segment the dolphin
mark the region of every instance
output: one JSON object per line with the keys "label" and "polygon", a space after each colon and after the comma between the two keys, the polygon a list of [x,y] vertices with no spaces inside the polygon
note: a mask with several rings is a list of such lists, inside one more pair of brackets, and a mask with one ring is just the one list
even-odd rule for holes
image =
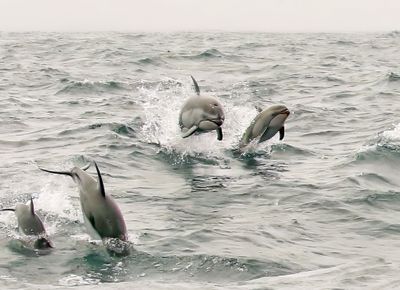
{"label": "dolphin", "polygon": [[84,171],[90,167],[90,163],[83,168],[75,167],[68,171],[56,171],[44,169],[39,167],[40,170],[51,173],[71,176],[73,180],[79,187],[80,202],[86,225],[89,231],[94,230],[99,235],[101,239],[118,239],[125,242],[128,241],[128,238],[126,226],[124,219],[120,210],[113,198],[105,193],[105,189],[102,177],[96,162],[94,162],[97,174],[97,180]]}
{"label": "dolphin", "polygon": [[36,249],[43,249],[54,248],[48,237],[43,223],[37,214],[35,213],[33,200],[31,197],[29,206],[25,204],[18,204],[13,208],[5,208],[0,210],[1,211],[14,211],[17,218],[18,226],[19,231],[24,234],[28,236],[35,236],[39,237],[34,241],[33,247]]}
{"label": "dolphin", "polygon": [[258,143],[263,142],[271,138],[279,131],[281,141],[284,137],[285,133],[284,123],[290,113],[286,106],[282,105],[274,105],[260,112],[253,120],[250,125],[246,130],[241,139],[239,145],[240,148],[242,148],[249,144],[254,138],[260,137]]}
{"label": "dolphin", "polygon": [[213,130],[217,130],[217,140],[223,140],[223,135],[221,127],[225,118],[222,106],[216,98],[209,96],[201,96],[199,87],[193,76],[191,76],[194,86],[197,95],[189,98],[184,104],[180,112],[179,119],[179,124],[182,133],[182,137],[186,138],[196,133],[208,132]]}

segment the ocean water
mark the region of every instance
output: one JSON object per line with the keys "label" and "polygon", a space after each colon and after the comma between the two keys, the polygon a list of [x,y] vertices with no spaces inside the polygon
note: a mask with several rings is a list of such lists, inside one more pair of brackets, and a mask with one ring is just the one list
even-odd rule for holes
{"label": "ocean water", "polygon": [[[37,212],[42,218],[55,246],[52,252],[42,256],[19,246],[14,213],[0,212],[0,289],[344,289],[400,289],[398,270],[400,266],[400,32],[375,34],[158,33],[0,33],[0,207],[10,207],[33,196]],[[36,167],[67,170],[75,166],[84,166],[89,161],[96,161],[102,171],[106,192],[114,197],[124,215],[134,250],[128,257],[110,257],[102,245],[90,239],[82,222],[77,187],[70,178],[44,173]],[[179,110],[186,98],[194,94],[190,74],[196,78],[203,93],[217,97],[225,108],[224,141],[217,141],[215,132],[182,139],[179,134],[178,119]],[[286,137],[281,141],[276,137],[241,154],[237,151],[239,139],[257,113],[256,107],[266,107],[283,103],[292,112],[286,122]]]}

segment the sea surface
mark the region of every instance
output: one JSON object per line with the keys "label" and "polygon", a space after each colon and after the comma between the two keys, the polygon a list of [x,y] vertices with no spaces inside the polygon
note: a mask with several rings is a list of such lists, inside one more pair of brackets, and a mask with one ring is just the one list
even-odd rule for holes
{"label": "sea surface", "polygon": [[[37,212],[42,218],[55,247],[50,253],[43,254],[21,247],[15,215],[11,212],[0,212],[0,289],[339,289],[400,289],[400,32],[393,32],[371,34],[303,34],[229,33],[37,33],[0,33],[0,208],[12,207],[33,197]],[[124,215],[133,249],[127,257],[110,256],[102,244],[89,238],[83,222],[77,186],[71,178],[42,172],[37,167],[59,170],[66,170],[97,161],[102,174],[107,194],[113,196]],[[224,141],[218,141],[214,132],[181,139],[178,123],[179,110],[186,99],[195,94],[189,75],[195,76],[203,94],[217,97],[224,106],[226,118],[223,125]],[[257,113],[256,107],[266,108],[275,104],[285,104],[291,112],[286,122],[286,137],[280,142],[278,136],[260,145],[253,144],[242,153],[237,150],[240,137]],[[87,171],[95,176],[94,166]]]}

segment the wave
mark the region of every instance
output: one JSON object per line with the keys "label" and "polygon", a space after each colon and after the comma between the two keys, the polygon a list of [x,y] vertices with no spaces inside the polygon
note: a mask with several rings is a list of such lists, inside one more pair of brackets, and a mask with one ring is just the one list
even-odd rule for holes
{"label": "wave", "polygon": [[397,74],[393,72],[390,72],[387,78],[389,82],[396,82],[400,81],[400,74]]}
{"label": "wave", "polygon": [[357,152],[355,157],[356,161],[372,161],[381,160],[382,162],[382,159],[387,160],[395,160],[400,159],[400,146],[386,143],[380,143],[378,144],[370,145],[362,147],[358,152]]}
{"label": "wave", "polygon": [[272,155],[276,155],[284,152],[286,158],[290,158],[294,156],[302,156],[306,157],[310,156],[314,156],[315,154],[313,151],[306,149],[301,148],[296,146],[284,143],[276,143],[271,145],[271,153]]}
{"label": "wave", "polygon": [[388,130],[387,130],[381,133],[381,135],[382,141],[393,142],[395,142],[400,141],[400,123],[393,128],[394,129]]}
{"label": "wave", "polygon": [[87,93],[95,93],[111,91],[120,90],[128,90],[131,88],[129,84],[124,82],[114,81],[91,81],[86,79],[82,81],[76,81],[70,80],[66,78],[61,79],[61,83],[66,84],[63,88],[56,92],[56,95],[61,94]]}
{"label": "wave", "polygon": [[348,177],[346,180],[351,183],[357,186],[360,186],[368,188],[375,188],[379,189],[388,188],[392,188],[396,186],[391,180],[383,175],[377,173],[367,172],[366,173],[362,173],[357,175],[357,176],[352,177]]}
{"label": "wave", "polygon": [[[81,282],[85,284],[96,284],[106,282],[113,282],[134,281],[148,276],[153,278],[159,275],[166,277],[171,276],[172,279],[179,277],[179,279],[194,281],[198,280],[212,282],[225,282],[248,281],[266,276],[270,277],[287,275],[295,272],[290,265],[273,261],[264,261],[253,259],[248,259],[201,254],[197,255],[179,256],[174,255],[166,256],[158,256],[139,251],[135,251],[128,257],[121,261],[121,259],[110,260],[92,250],[84,256],[73,259],[70,263],[78,266],[73,276],[81,278],[76,282]],[[178,240],[168,241],[168,243],[180,242]]]}
{"label": "wave", "polygon": [[394,30],[386,34],[387,36],[395,38],[400,37],[400,30]]}
{"label": "wave", "polygon": [[211,58],[220,58],[225,56],[224,54],[217,49],[213,48],[212,49],[208,49],[195,56],[195,58],[202,58],[206,59]]}
{"label": "wave", "polygon": [[81,132],[85,132],[88,130],[94,130],[99,128],[108,130],[116,133],[122,136],[133,137],[135,137],[135,130],[127,124],[117,123],[113,122],[115,123],[95,123],[83,126],[81,126],[71,129],[64,130],[58,133],[59,136],[69,135],[73,135],[76,133]]}
{"label": "wave", "polygon": [[141,59],[140,59],[136,62],[140,65],[149,65],[160,66],[165,65],[168,63],[161,58],[159,57],[146,57]]}
{"label": "wave", "polygon": [[359,196],[352,198],[347,199],[345,202],[348,204],[352,204],[361,205],[366,204],[374,206],[381,205],[385,204],[385,208],[386,207],[394,208],[399,206],[400,204],[400,197],[399,192],[395,191],[383,191],[369,190],[365,190],[365,194],[363,196],[359,197]]}
{"label": "wave", "polygon": [[275,46],[277,44],[271,43],[262,43],[254,42],[251,42],[247,43],[241,44],[236,47],[236,49],[240,50],[255,49],[269,47]]}
{"label": "wave", "polygon": [[348,40],[339,40],[332,43],[334,44],[346,46],[352,46],[356,45],[356,43],[352,41]]}

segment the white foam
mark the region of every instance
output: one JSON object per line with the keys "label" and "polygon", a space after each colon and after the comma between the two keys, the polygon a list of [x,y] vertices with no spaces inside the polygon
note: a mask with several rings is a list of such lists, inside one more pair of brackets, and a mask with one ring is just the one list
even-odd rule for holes
{"label": "white foam", "polygon": [[371,151],[375,151],[377,147],[377,144],[373,144],[371,145],[363,145],[356,153],[356,154],[360,154]]}
{"label": "white foam", "polygon": [[75,286],[88,285],[93,284],[97,284],[99,281],[99,279],[96,279],[79,276],[74,274],[71,274],[67,276],[60,279],[59,281],[59,285],[64,286],[69,286],[67,287]]}
{"label": "white foam", "polygon": [[381,135],[383,138],[389,141],[400,141],[400,123],[399,123],[391,130],[384,131]]}
{"label": "white foam", "polygon": [[78,206],[74,205],[71,196],[72,194],[76,194],[77,188],[68,185],[63,178],[60,181],[60,176],[55,176],[51,177],[49,181],[43,184],[37,199],[35,199],[35,208],[43,210],[43,211],[58,215],[60,217],[66,218],[74,221],[78,219],[82,220],[80,211]]}
{"label": "white foam", "polygon": [[[144,101],[142,105],[144,109],[144,123],[140,133],[142,139],[149,143],[155,143],[168,150],[177,152],[184,155],[195,155],[199,153],[209,156],[223,156],[223,149],[237,147],[240,138],[245,130],[257,113],[255,108],[246,106],[246,104],[237,105],[231,99],[223,98],[218,98],[224,107],[225,117],[225,121],[222,127],[224,137],[222,141],[217,141],[216,132],[206,133],[183,139],[178,125],[179,113],[185,99],[194,94],[189,82],[184,82],[186,86],[178,86],[167,89],[161,87],[151,90],[143,87],[139,89]],[[202,94],[215,95],[214,93],[202,92]]]}

